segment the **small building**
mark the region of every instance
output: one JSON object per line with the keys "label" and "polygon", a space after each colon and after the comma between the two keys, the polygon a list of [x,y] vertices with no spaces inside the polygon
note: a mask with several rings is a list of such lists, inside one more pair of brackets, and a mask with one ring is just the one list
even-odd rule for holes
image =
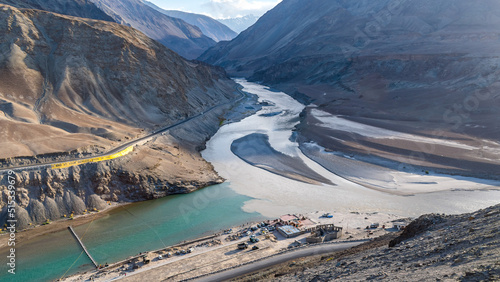
{"label": "small building", "polygon": [[342,227],[338,227],[333,224],[327,224],[323,225],[319,225],[307,231],[311,231],[311,236],[310,236],[306,238],[306,242],[311,243],[320,243],[330,241],[342,237]]}
{"label": "small building", "polygon": [[308,225],[312,225],[316,224],[309,219],[303,216],[299,215],[299,216],[293,214],[286,214],[288,215],[284,215],[279,218],[278,223],[282,225],[289,225],[294,226],[300,229],[301,228],[307,227]]}
{"label": "small building", "polygon": [[393,224],[393,228],[394,228],[398,230],[402,230],[406,228],[407,224],[404,222],[394,222]]}
{"label": "small building", "polygon": [[302,231],[295,227],[290,225],[285,225],[277,228],[277,229],[279,233],[287,238],[290,238],[295,237],[302,234]]}
{"label": "small building", "polygon": [[280,222],[284,223],[286,225],[298,224],[300,219],[295,215],[288,214],[280,217]]}

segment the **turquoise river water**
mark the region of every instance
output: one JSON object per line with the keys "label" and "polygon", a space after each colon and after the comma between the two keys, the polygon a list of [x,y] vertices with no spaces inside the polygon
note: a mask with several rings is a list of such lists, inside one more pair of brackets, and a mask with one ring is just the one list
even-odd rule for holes
{"label": "turquoise river water", "polygon": [[[119,261],[141,252],[158,249],[184,241],[211,234],[223,229],[262,218],[259,213],[247,213],[242,210],[243,203],[251,198],[237,194],[229,188],[229,182],[224,184],[208,187],[190,194],[171,196],[151,201],[135,203],[111,211],[110,215],[94,221],[91,225],[87,224],[73,228],[81,236],[85,235],[82,240],[96,261],[103,264]],[[47,281],[59,279],[67,271],[66,276],[81,271],[93,269],[91,262],[82,251],[68,230],[45,235],[18,246],[16,252],[16,275],[7,273],[8,268],[6,264],[0,265],[0,281]],[[0,253],[0,257],[5,258],[8,253]]]}

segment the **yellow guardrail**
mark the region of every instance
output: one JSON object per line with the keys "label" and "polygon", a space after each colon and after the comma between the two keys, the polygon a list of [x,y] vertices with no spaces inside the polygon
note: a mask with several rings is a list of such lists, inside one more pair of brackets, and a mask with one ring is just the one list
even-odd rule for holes
{"label": "yellow guardrail", "polygon": [[131,146],[117,153],[110,155],[102,157],[97,157],[88,159],[73,161],[55,164],[51,165],[52,170],[53,169],[57,169],[70,167],[79,165],[87,163],[94,163],[113,159],[124,156],[128,154],[133,151],[133,146]]}

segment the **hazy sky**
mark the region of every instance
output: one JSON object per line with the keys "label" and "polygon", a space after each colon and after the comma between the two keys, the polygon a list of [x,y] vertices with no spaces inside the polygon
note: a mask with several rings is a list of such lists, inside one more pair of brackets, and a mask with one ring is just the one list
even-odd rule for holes
{"label": "hazy sky", "polygon": [[257,16],[260,16],[278,4],[282,0],[148,0],[151,2],[164,9],[178,10],[208,15],[214,18],[227,18],[231,17],[244,16],[249,14],[253,14]]}

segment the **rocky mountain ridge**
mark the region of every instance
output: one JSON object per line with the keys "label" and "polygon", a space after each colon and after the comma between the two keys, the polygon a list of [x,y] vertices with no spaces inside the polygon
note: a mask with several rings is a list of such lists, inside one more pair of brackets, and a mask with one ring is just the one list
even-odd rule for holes
{"label": "rocky mountain ridge", "polygon": [[233,30],[238,33],[240,33],[248,28],[252,25],[260,18],[251,14],[241,17],[230,18],[222,19],[216,19],[220,22],[226,25]]}
{"label": "rocky mountain ridge", "polygon": [[[54,152],[68,151],[92,144],[106,147],[119,140],[136,137],[144,132],[140,128],[150,129],[168,125],[235,97],[235,83],[227,77],[223,70],[200,63],[188,62],[162,45],[134,29],[114,23],[64,16],[36,10],[17,9],[10,6],[1,6],[0,30],[5,34],[0,45],[3,51],[0,64],[3,79],[0,84],[1,100],[0,105],[3,115],[1,119],[5,145],[1,157],[28,156]],[[57,137],[59,142],[54,142],[46,137]]]}
{"label": "rocky mountain ridge", "polygon": [[196,26],[191,25],[181,19],[168,16],[150,7],[140,0],[124,0],[120,1],[108,0],[91,0],[99,8],[109,15],[117,22],[121,24],[128,25],[142,32],[149,37],[161,43],[187,59],[194,59],[210,47],[217,43],[207,36]]}
{"label": "rocky mountain ridge", "polygon": [[233,76],[243,76],[273,87],[306,101],[312,101],[318,109],[335,117],[341,116],[357,122],[399,132],[431,137],[447,142],[451,140],[475,147],[469,150],[436,147],[416,142],[398,142],[367,137],[353,130],[329,130],[312,113],[313,107],[308,107],[303,114],[304,120],[298,128],[300,132],[299,142],[315,142],[331,151],[367,157],[377,156],[382,164],[388,160],[402,167],[417,165],[434,169],[447,168],[458,174],[465,172],[469,175],[496,175],[500,165],[497,154],[500,143],[499,117],[495,110],[500,105],[498,55],[499,46],[497,26],[500,22],[500,3],[492,0],[469,1],[461,0],[423,1],[411,0],[401,1],[377,0],[334,1],[320,0],[305,1],[285,0],[263,16],[251,27],[229,42],[220,42],[202,55],[200,59],[223,67]]}
{"label": "rocky mountain ridge", "polygon": [[[47,11],[70,16],[115,22],[125,25],[133,27],[141,31],[151,38],[156,40],[188,59],[194,59],[207,49],[215,44],[215,41],[205,35],[197,26],[190,24],[178,17],[171,17],[154,9],[141,0],[114,1],[100,0],[53,0],[49,1],[35,0],[22,0],[18,1],[6,0],[2,0],[0,3],[20,8],[34,9]],[[210,27],[207,31],[214,30],[210,35],[218,34],[227,41],[236,35],[236,34],[223,25],[216,21],[207,17],[198,19],[203,23]],[[225,34],[235,35],[230,38],[226,38]]]}
{"label": "rocky mountain ridge", "polygon": [[1,0],[0,4],[4,4],[20,8],[43,10],[65,15],[73,16],[77,17],[108,21],[114,22],[114,19],[105,13],[89,0],[49,0],[51,1],[43,0]]}
{"label": "rocky mountain ridge", "polygon": [[[357,58],[361,59],[365,56],[378,56],[403,54],[430,55],[438,53],[454,54],[461,53],[497,54],[495,47],[477,43],[480,38],[493,44],[496,33],[494,27],[499,21],[497,11],[500,7],[496,1],[484,0],[474,4],[466,1],[416,1],[410,0],[393,3],[387,0],[367,1],[363,0],[349,1],[336,0],[332,1],[318,0],[308,1],[307,5],[297,0],[285,0],[260,18],[256,24],[230,42],[219,43],[199,58],[211,63],[223,66],[231,73],[250,76],[255,75],[255,79],[274,84],[292,81],[306,81],[313,84],[322,81],[337,82],[329,75],[328,67],[335,62],[346,61],[350,58]],[[281,79],[271,72],[280,69],[286,71]],[[287,70],[287,66],[300,66],[302,73],[297,69]],[[320,70],[327,71],[322,74]]]}
{"label": "rocky mountain ridge", "polygon": [[223,41],[228,41],[232,39],[237,36],[237,33],[232,30],[228,27],[220,22],[216,20],[204,15],[173,10],[167,10],[163,9],[148,1],[144,1],[145,4],[162,13],[168,16],[181,19],[194,26],[199,27],[202,32],[207,36],[211,38],[216,42]]}

